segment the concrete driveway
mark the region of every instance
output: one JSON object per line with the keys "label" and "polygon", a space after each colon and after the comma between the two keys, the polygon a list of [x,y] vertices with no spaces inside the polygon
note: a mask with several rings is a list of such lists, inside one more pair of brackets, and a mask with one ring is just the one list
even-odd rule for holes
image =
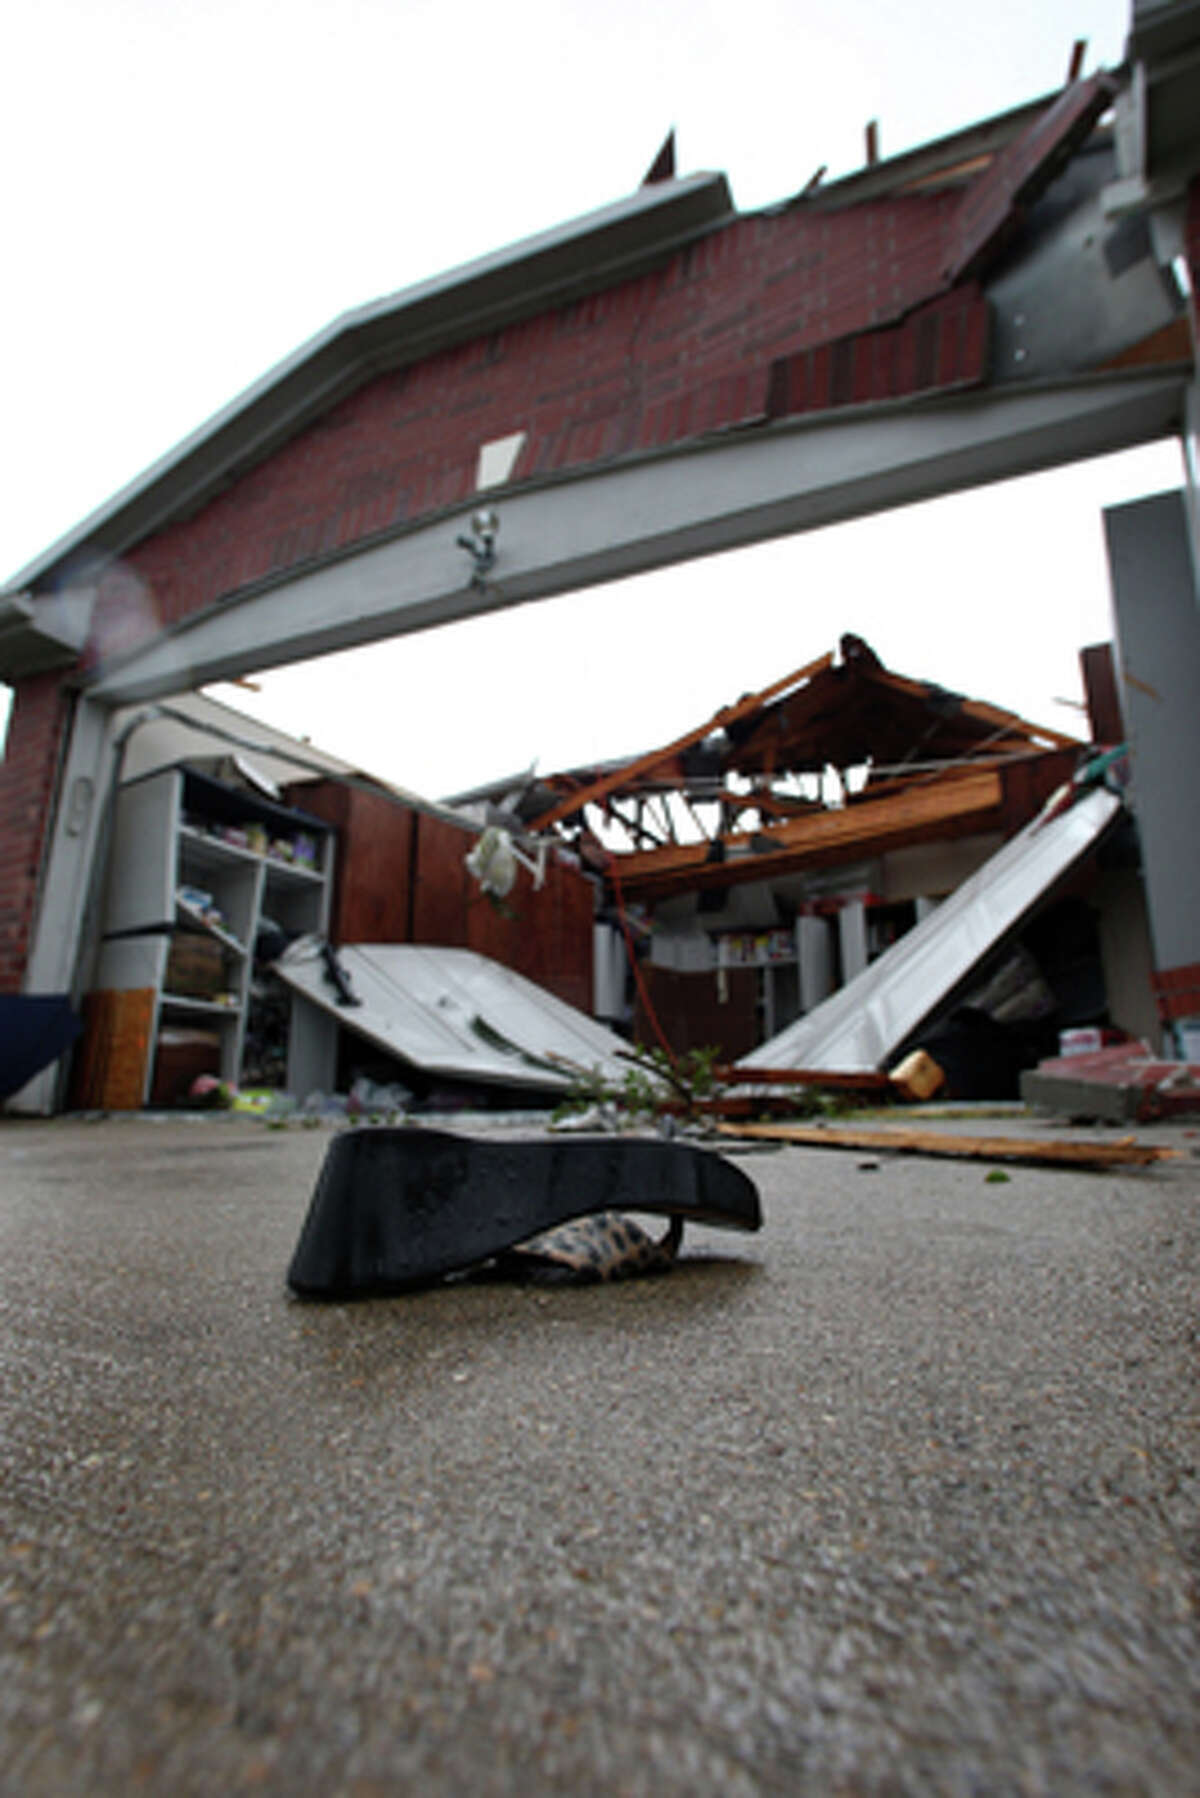
{"label": "concrete driveway", "polygon": [[990,1184],[983,1166],[791,1148],[743,1155],[767,1211],[760,1237],[688,1229],[682,1261],[667,1278],[575,1291],[470,1284],[345,1307],[298,1303],[283,1278],[329,1134],[245,1120],[0,1123],[0,1302],[3,1308],[0,1593],[0,1779],[11,1794],[212,1793],[985,1794],[1200,1793],[1198,1252],[1199,1136],[1160,1130],[1190,1158],[1129,1174],[1021,1170]]}

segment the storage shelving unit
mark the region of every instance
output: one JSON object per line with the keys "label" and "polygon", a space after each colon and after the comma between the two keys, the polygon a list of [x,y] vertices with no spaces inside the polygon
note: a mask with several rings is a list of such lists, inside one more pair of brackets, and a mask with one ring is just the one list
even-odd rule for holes
{"label": "storage shelving unit", "polygon": [[256,938],[264,920],[290,933],[326,930],[334,836],[326,822],[180,765],[132,781],[118,791],[103,927],[94,984],[100,991],[150,990],[153,994],[142,1103],[152,1091],[161,1033],[167,1026],[203,1028],[219,1036],[221,1077],[236,1082],[241,1068]]}

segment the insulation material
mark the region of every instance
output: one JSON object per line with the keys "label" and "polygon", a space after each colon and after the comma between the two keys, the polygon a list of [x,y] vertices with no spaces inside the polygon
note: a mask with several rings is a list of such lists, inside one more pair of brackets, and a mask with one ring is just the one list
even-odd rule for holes
{"label": "insulation material", "polygon": [[1104,833],[1122,807],[1118,797],[1097,788],[1058,816],[1040,816],[1012,839],[934,911],[840,991],[742,1059],[739,1067],[826,1069],[832,1071],[864,1071],[883,1067],[911,1034]]}
{"label": "insulation material", "polygon": [[628,1065],[617,1058],[626,1045],[609,1030],[515,972],[468,949],[417,945],[361,945],[338,948],[335,958],[354,1002],[346,1003],[330,978],[318,939],[307,937],[293,944],[274,968],[293,991],[332,1015],[341,1027],[423,1070],[449,1078],[541,1091],[567,1088],[575,1072],[599,1070],[606,1078],[622,1081]]}

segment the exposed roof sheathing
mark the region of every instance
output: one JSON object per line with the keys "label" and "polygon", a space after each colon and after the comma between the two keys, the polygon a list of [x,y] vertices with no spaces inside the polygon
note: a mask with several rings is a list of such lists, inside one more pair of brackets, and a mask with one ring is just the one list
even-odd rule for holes
{"label": "exposed roof sheathing", "polygon": [[1022,213],[1045,189],[1056,171],[1088,134],[1114,98],[1118,83],[1103,71],[1088,80],[1071,84],[990,161],[987,167],[972,184],[959,212],[950,253],[942,271],[947,282],[955,282],[978,271],[1011,233]]}

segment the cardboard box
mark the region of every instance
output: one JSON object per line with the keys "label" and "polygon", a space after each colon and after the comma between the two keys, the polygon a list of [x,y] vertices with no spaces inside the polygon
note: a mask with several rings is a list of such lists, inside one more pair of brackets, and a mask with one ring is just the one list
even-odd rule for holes
{"label": "cardboard box", "polygon": [[164,992],[185,997],[213,1000],[226,990],[224,949],[215,939],[197,933],[181,932],[173,936],[169,948],[164,983]]}

